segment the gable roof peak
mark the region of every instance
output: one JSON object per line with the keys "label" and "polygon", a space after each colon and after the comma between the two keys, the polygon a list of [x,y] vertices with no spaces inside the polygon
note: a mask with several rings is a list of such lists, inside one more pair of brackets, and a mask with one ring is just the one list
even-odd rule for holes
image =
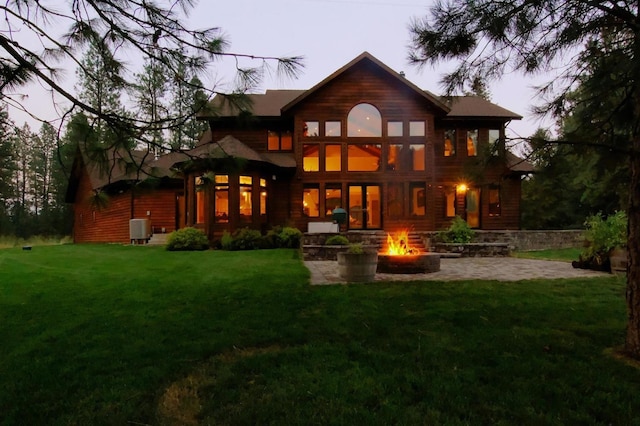
{"label": "gable roof peak", "polygon": [[449,113],[450,109],[440,98],[427,91],[420,88],[408,80],[405,75],[392,69],[367,51],[365,51],[359,55],[310,89],[300,95],[287,104],[282,109],[283,112],[289,110],[308,97],[361,62],[367,60],[396,80],[403,84],[420,96],[427,100],[445,113]]}

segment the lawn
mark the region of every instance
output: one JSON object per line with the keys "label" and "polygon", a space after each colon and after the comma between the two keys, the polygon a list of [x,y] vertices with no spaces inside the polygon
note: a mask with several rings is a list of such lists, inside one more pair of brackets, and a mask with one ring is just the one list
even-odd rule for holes
{"label": "lawn", "polygon": [[309,287],[308,274],[295,250],[240,252],[215,251],[179,253],[152,247],[105,245],[62,246],[0,250],[0,424],[119,424],[385,424],[555,424],[640,424],[640,370],[612,358],[609,351],[623,342],[625,320],[624,283],[616,277],[578,280],[531,281],[512,283],[485,281],[390,283]]}
{"label": "lawn", "polygon": [[523,258],[540,259],[561,261],[570,262],[576,260],[578,260],[580,255],[583,250],[582,248],[565,248],[563,249],[552,249],[528,251],[513,252],[512,255],[515,257]]}

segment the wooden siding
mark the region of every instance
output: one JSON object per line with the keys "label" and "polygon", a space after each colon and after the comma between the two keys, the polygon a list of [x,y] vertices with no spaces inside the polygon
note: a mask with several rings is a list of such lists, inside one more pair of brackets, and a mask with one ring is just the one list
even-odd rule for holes
{"label": "wooden siding", "polygon": [[[175,231],[176,190],[160,188],[152,190],[142,191],[134,197],[132,211],[132,200],[130,191],[110,195],[106,207],[98,209],[90,202],[93,192],[86,169],[82,168],[78,189],[75,196],[73,238],[76,243],[98,242],[107,243],[130,243],[129,226],[129,220],[133,218],[142,219],[150,219],[151,226],[158,228],[164,227],[167,232]],[[150,212],[149,217],[146,211]]]}

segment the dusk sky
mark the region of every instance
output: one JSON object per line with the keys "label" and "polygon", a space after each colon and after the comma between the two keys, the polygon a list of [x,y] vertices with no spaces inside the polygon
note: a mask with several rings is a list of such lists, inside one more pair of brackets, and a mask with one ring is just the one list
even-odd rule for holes
{"label": "dusk sky", "polygon": [[[409,24],[413,18],[425,16],[432,1],[400,0],[396,2],[389,0],[370,1],[356,0],[236,0],[225,2],[201,1],[187,19],[191,28],[220,27],[231,43],[229,52],[271,56],[285,56],[300,55],[305,57],[305,67],[298,80],[284,80],[275,76],[266,79],[260,89],[309,89],[366,50],[395,71],[403,71],[411,82],[438,95],[443,94],[439,82],[443,72],[451,68],[451,64],[441,64],[435,67],[428,66],[421,69],[408,64]],[[534,86],[546,80],[525,78],[518,74],[511,74],[500,81],[490,82],[491,101],[525,117],[522,121],[513,121],[508,127],[510,136],[529,136],[540,126],[549,126],[530,113],[531,106],[536,103]],[[28,89],[30,106],[49,119],[55,115],[49,99],[44,100],[36,86]],[[228,59],[214,64],[212,71],[216,75],[210,80],[232,82],[234,74],[234,62]],[[66,71],[65,87],[73,87],[75,68]],[[26,118],[18,114],[10,113],[20,126]]]}

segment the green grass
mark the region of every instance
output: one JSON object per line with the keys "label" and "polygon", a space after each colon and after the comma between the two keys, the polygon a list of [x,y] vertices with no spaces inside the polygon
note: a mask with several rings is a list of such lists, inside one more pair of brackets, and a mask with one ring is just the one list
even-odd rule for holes
{"label": "green grass", "polygon": [[308,274],[295,250],[239,252],[167,252],[158,247],[67,245],[54,247],[38,247],[29,252],[18,249],[0,250],[0,424],[279,424],[474,424],[640,424],[636,411],[640,401],[640,371],[613,359],[606,351],[623,343],[625,320],[624,283],[616,277],[578,280],[530,281],[511,283],[487,281],[392,283],[309,287]]}
{"label": "green grass", "polygon": [[0,249],[10,248],[22,246],[30,246],[53,245],[68,244],[72,242],[72,240],[69,236],[59,237],[50,237],[36,236],[26,239],[13,236],[0,235]]}
{"label": "green grass", "polygon": [[566,248],[564,249],[552,249],[529,251],[514,252],[512,255],[515,257],[545,260],[552,260],[570,262],[576,260],[578,260],[582,250],[581,248]]}

